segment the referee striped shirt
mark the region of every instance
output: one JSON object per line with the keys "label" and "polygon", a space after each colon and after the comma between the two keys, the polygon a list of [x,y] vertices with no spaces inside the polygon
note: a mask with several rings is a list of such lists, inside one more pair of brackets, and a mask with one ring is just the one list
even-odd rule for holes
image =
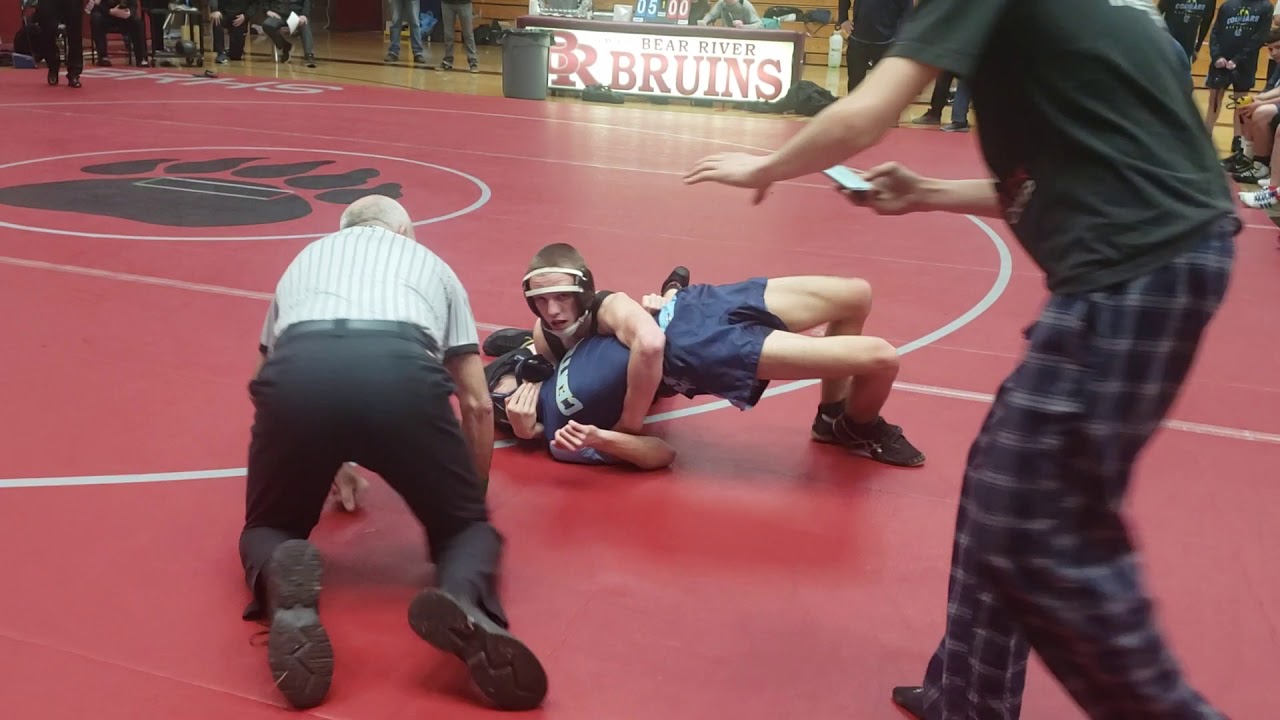
{"label": "referee striped shirt", "polygon": [[347,228],[315,241],[302,250],[282,275],[262,330],[259,350],[267,355],[282,332],[293,323],[316,320],[378,320],[411,323],[421,328],[442,347],[444,360],[462,353],[479,352],[478,332],[467,293],[453,270],[441,258],[414,240],[381,227],[367,225]]}

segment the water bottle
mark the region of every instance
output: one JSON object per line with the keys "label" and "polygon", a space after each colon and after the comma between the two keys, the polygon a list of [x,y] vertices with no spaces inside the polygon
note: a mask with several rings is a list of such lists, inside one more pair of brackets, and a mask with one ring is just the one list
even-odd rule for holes
{"label": "water bottle", "polygon": [[836,68],[840,67],[843,47],[843,37],[837,25],[829,39],[829,47],[827,60],[829,68]]}

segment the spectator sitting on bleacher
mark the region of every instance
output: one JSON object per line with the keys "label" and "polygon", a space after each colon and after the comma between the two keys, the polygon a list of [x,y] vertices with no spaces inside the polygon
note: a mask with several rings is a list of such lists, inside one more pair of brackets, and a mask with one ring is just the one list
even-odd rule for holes
{"label": "spectator sitting on bleacher", "polygon": [[163,51],[165,47],[165,25],[167,17],[167,10],[170,0],[141,0],[140,14],[149,17],[149,21],[144,22],[144,26],[149,24],[150,47],[152,51]]}
{"label": "spectator sitting on bleacher", "polygon": [[[229,60],[243,60],[247,34],[251,25],[250,18],[256,15],[258,7],[256,0],[209,0],[209,6],[214,49],[217,64],[225,64]],[[229,31],[231,35],[228,54],[225,35]]]}
{"label": "spectator sitting on bleacher", "polygon": [[1230,87],[1236,97],[1246,95],[1254,86],[1259,53],[1267,38],[1275,9],[1269,0],[1227,0],[1221,6],[1209,38],[1210,44],[1210,66],[1205,82],[1210,94],[1205,120],[1207,129],[1212,133],[1217,121],[1226,90]]}
{"label": "spectator sitting on bleacher", "polygon": [[[1238,196],[1243,205],[1256,209],[1273,210],[1280,202],[1280,198],[1277,197],[1277,188],[1270,185],[1269,176],[1257,179],[1260,188],[1255,191],[1239,191]],[[1273,119],[1270,124],[1272,133],[1269,145],[1271,149],[1268,167],[1280,161],[1280,121]],[[1261,153],[1262,143],[1258,143],[1257,147]],[[1274,109],[1274,105],[1269,106]]]}
{"label": "spectator sitting on bleacher", "polygon": [[[1276,71],[1268,78],[1263,92],[1254,97],[1251,102],[1241,104],[1235,108],[1233,123],[1234,135],[1232,144],[1233,153],[1223,160],[1224,169],[1238,182],[1257,183],[1270,177],[1273,138],[1280,121],[1277,104],[1280,100],[1280,71]],[[1280,57],[1280,30],[1270,29],[1266,47],[1271,58]]]}
{"label": "spectator sitting on bleacher", "polygon": [[88,4],[92,37],[97,56],[96,65],[106,67],[112,64],[108,56],[107,33],[120,33],[128,38],[136,65],[140,67],[149,67],[147,56],[144,25],[138,6],[137,0],[89,0]]}
{"label": "spectator sitting on bleacher", "polygon": [[288,62],[293,44],[283,35],[288,26],[288,19],[292,13],[298,16],[297,33],[301,36],[306,67],[311,68],[316,67],[314,60],[314,43],[309,20],[311,0],[267,0],[267,16],[261,23],[262,30],[272,41],[279,50],[279,62]]}
{"label": "spectator sitting on bleacher", "polygon": [[704,25],[709,25],[719,18],[726,27],[732,27],[748,29],[759,29],[763,27],[763,22],[749,0],[718,0],[700,22]]}

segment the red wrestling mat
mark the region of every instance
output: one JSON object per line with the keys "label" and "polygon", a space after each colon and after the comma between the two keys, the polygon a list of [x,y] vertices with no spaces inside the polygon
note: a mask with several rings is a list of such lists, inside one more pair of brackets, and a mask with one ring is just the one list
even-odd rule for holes
{"label": "red wrestling mat", "polygon": [[[691,267],[695,281],[733,281],[755,274],[842,274],[868,277],[878,293],[869,330],[910,351],[887,412],[930,457],[924,469],[897,470],[850,458],[807,440],[817,389],[787,385],[747,414],[705,400],[665,402],[655,428],[681,453],[674,471],[650,475],[558,465],[541,453],[498,449],[491,492],[497,523],[509,540],[503,589],[514,630],[544,658],[552,683],[542,717],[559,719],[896,718],[889,687],[918,681],[941,632],[955,502],[966,450],[1043,297],[1042,279],[1000,224],[940,215],[882,219],[846,206],[821,177],[782,185],[757,209],[743,192],[678,182],[692,160],[717,149],[774,147],[799,126],[786,121],[237,78],[202,80],[183,73],[93,69],[80,91],[46,87],[40,72],[0,73],[0,282],[6,418],[0,438],[0,557],[9,591],[0,594],[0,717],[121,720],[147,715],[187,720],[292,717],[273,688],[255,625],[238,619],[246,598],[236,554],[250,408],[246,393],[267,298],[285,265],[307,241],[335,228],[344,203],[370,189],[399,196],[419,223],[419,237],[457,269],[486,328],[530,323],[516,283],[535,248],[561,240],[582,248],[603,286],[639,294],[653,289],[675,263]],[[1280,348],[1272,319],[1280,298],[1274,227],[1249,210],[1234,287],[1170,427],[1157,437],[1138,470],[1132,510],[1166,628],[1195,683],[1234,718],[1269,717],[1273,667],[1280,662],[1280,582],[1273,572],[1280,458]],[[419,531],[395,495],[377,485],[365,514],[326,517],[314,538],[330,562],[323,612],[339,658],[330,701],[309,714],[329,718],[482,717],[460,666],[421,643],[406,625],[406,603],[428,574]],[[926,173],[956,177],[982,172],[971,137],[902,130],[858,162],[900,159]],[[1028,683],[1025,716],[1047,720],[1081,715],[1037,664]]]}

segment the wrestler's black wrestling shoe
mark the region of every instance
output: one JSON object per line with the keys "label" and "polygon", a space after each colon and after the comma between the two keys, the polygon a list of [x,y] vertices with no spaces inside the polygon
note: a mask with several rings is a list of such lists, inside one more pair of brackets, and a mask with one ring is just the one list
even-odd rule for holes
{"label": "wrestler's black wrestling shoe", "polygon": [[330,640],[319,619],[318,605],[324,561],[318,549],[306,540],[288,540],[275,550],[265,570],[269,610],[272,614],[268,642],[268,661],[277,687],[294,708],[305,709],[319,705],[327,695],[333,677],[334,657]]}
{"label": "wrestler's black wrestling shoe", "polygon": [[428,588],[419,593],[410,604],[408,616],[410,627],[423,639],[437,649],[456,656],[466,664],[477,687],[499,709],[509,711],[532,710],[541,704],[547,692],[548,680],[542,664],[530,649],[491,619],[482,611],[436,588]]}
{"label": "wrestler's black wrestling shoe", "polygon": [[531,330],[518,328],[503,328],[493,332],[482,342],[482,349],[485,354],[492,357],[497,357],[533,343],[533,335]]}
{"label": "wrestler's black wrestling shoe", "polygon": [[881,416],[871,423],[861,424],[852,422],[842,412],[834,418],[819,409],[811,430],[811,438],[818,442],[840,445],[853,453],[885,464],[903,467],[916,467],[925,463],[925,455],[911,444],[904,436],[900,426],[889,424]]}
{"label": "wrestler's black wrestling shoe", "polygon": [[923,687],[918,686],[900,686],[894,688],[891,695],[893,702],[909,714],[918,720],[925,720]]}
{"label": "wrestler's black wrestling shoe", "polygon": [[[691,274],[687,267],[677,265],[666,278],[660,287],[659,295],[665,295],[670,289],[677,288],[683,290],[689,286],[691,281]],[[669,398],[675,396],[679,393],[664,382],[659,385],[655,395],[655,400]]]}
{"label": "wrestler's black wrestling shoe", "polygon": [[673,288],[685,289],[690,285],[691,277],[690,271],[685,266],[676,266],[662,283],[659,294],[664,296],[667,291]]}

